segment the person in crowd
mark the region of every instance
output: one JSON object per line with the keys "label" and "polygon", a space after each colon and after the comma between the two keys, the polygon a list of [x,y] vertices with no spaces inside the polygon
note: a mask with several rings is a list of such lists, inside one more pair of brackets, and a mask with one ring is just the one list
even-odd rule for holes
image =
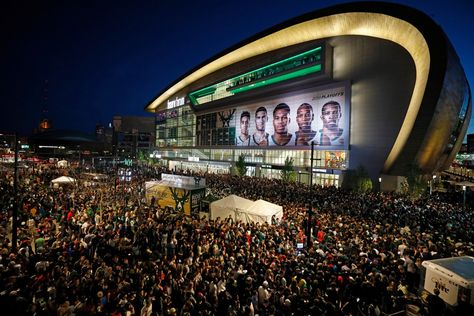
{"label": "person in crowd", "polygon": [[443,300],[443,299],[439,297],[440,292],[441,291],[437,288],[434,289],[434,294],[430,294],[427,299],[428,303],[428,309],[429,315],[438,316],[446,315],[445,314],[446,308],[446,304]]}
{"label": "person in crowd", "polygon": [[[433,258],[474,254],[474,213],[470,205],[450,201],[451,193],[439,193],[415,201],[398,193],[369,192],[361,194],[333,187],[309,187],[301,183],[285,183],[281,180],[217,174],[201,174],[214,196],[222,196],[230,192],[252,200],[265,199],[282,205],[284,211],[281,220],[265,223],[245,222],[236,218],[207,219],[190,217],[146,202],[140,192],[145,180],[158,175],[137,169],[137,179],[114,188],[115,168],[109,168],[110,183],[99,188],[73,186],[56,189],[48,184],[63,171],[49,165],[22,172],[17,190],[24,202],[19,213],[17,246],[12,248],[11,203],[13,170],[0,174],[0,305],[5,315],[48,315],[61,314],[94,315],[169,315],[237,315],[244,314],[306,315],[351,313],[360,307],[392,314],[404,309],[407,297],[418,295],[414,283],[410,282],[428,250]],[[315,214],[311,223],[314,242],[310,248],[297,249],[295,242],[305,227],[307,200],[313,197]],[[443,305],[435,297],[430,299],[432,310],[443,311]],[[454,312],[463,313],[471,308],[462,302]],[[39,248],[34,247],[37,238],[44,238]],[[25,178],[38,178],[26,185]],[[199,176],[189,170],[181,174]],[[161,167],[156,173],[171,172]],[[34,219],[34,225],[27,224],[29,219]]]}

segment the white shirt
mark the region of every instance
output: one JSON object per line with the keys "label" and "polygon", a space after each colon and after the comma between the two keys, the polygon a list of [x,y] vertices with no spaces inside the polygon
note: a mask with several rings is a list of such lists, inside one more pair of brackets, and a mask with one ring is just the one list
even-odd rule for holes
{"label": "white shirt", "polygon": [[246,140],[242,140],[240,136],[237,136],[235,142],[237,146],[250,146],[250,143],[252,136],[249,136]]}
{"label": "white shirt", "polygon": [[282,144],[281,145],[276,143],[274,139],[274,135],[272,135],[269,139],[269,146],[283,146],[290,145],[290,146],[294,144],[294,139],[293,141],[294,135],[289,133],[290,137],[286,143]]}

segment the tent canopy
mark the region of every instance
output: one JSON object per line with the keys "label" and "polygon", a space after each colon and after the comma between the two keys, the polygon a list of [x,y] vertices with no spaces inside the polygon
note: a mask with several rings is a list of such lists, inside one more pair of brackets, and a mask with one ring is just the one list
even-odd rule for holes
{"label": "tent canopy", "polygon": [[283,214],[282,207],[280,206],[263,200],[253,201],[234,195],[230,195],[220,200],[210,203],[210,218],[213,219],[219,218],[224,219],[230,216],[236,221],[242,221],[245,223],[252,222],[265,223],[265,222],[270,224],[272,216],[275,215],[276,218],[281,219]]}
{"label": "tent canopy", "polygon": [[282,206],[260,199],[255,201],[252,205],[247,211],[249,215],[252,219],[252,221],[257,222],[266,222],[270,224],[272,216],[275,215],[275,217],[279,222],[283,216],[283,210]]}
{"label": "tent canopy", "polygon": [[66,176],[62,176],[57,178],[51,181],[52,183],[65,184],[73,184],[77,181],[74,178]]}

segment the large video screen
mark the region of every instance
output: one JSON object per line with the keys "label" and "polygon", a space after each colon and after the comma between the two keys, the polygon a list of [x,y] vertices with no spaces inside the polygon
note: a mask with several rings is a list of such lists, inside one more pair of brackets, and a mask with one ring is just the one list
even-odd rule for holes
{"label": "large video screen", "polygon": [[347,149],[349,142],[350,100],[348,84],[342,84],[337,86],[315,89],[311,91],[306,90],[300,93],[291,93],[253,102],[247,105],[240,105],[233,109],[227,109],[219,112],[209,113],[197,117],[197,145],[226,145],[260,147],[300,147],[311,146],[312,142],[321,149]]}

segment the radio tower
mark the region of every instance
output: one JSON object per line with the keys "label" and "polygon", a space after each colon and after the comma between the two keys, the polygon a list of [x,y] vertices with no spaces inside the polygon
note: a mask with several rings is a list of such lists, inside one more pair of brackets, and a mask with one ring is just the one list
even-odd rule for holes
{"label": "radio tower", "polygon": [[48,103],[48,80],[44,80],[44,86],[42,100],[42,111],[41,120],[39,124],[39,131],[42,132],[48,130],[52,128],[52,124],[47,115],[48,111],[47,107]]}

